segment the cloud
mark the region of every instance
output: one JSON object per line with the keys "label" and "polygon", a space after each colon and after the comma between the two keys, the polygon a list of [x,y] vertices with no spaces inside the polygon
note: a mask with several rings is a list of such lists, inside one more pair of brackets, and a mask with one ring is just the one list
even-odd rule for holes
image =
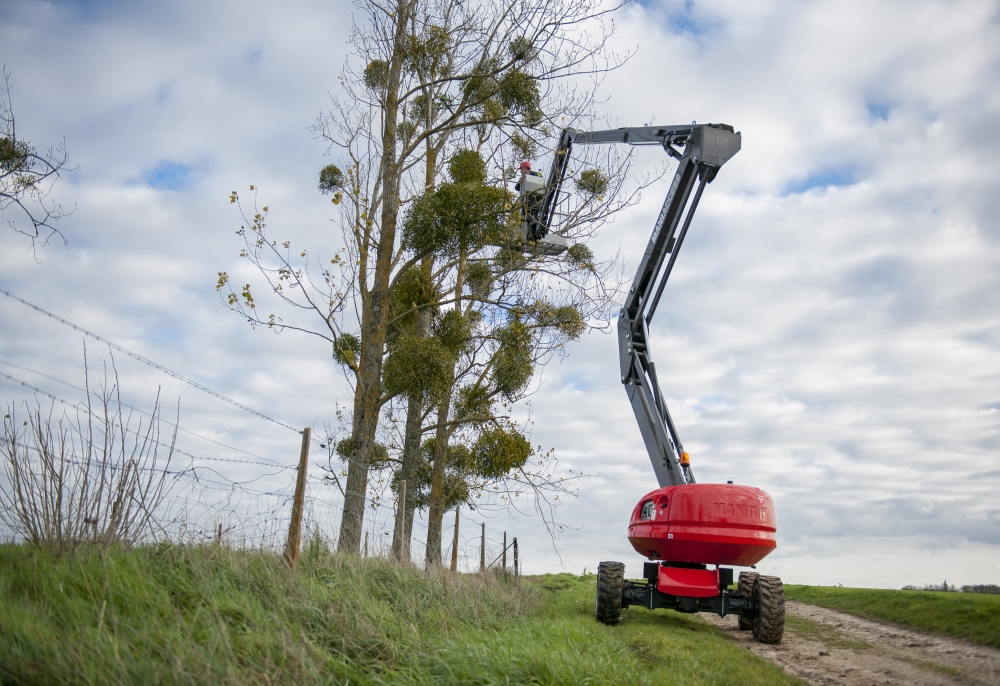
{"label": "cloud", "polygon": [[[708,187],[653,325],[653,352],[663,388],[700,480],[754,484],[772,493],[778,506],[780,548],[767,564],[791,581],[872,584],[996,582],[1000,379],[1000,134],[997,130],[1000,35],[995,4],[976,2],[747,3],[718,1],[629,4],[616,18],[615,49],[639,53],[601,85],[613,125],[723,121],[743,132],[743,149]],[[330,160],[306,129],[326,106],[347,46],[349,3],[308,3],[295,6],[127,3],[63,5],[15,1],[0,8],[0,44],[14,79],[19,128],[36,147],[65,138],[80,171],[67,175],[55,194],[77,212],[61,222],[70,248],[51,247],[36,265],[14,233],[0,233],[0,285],[292,426],[322,426],[348,398],[345,378],[322,341],[252,330],[223,309],[213,285],[222,269],[240,282],[238,218],[226,200],[230,192],[256,185],[274,231],[317,254],[342,247],[328,229],[329,200],[315,192],[316,172]],[[619,379],[615,336],[593,333],[550,364],[531,404],[532,443],[556,448],[564,466],[596,476],[581,481],[581,497],[563,507],[562,557],[573,572],[608,558],[640,563],[624,536],[630,509],[656,483]],[[298,437],[125,359],[115,358],[131,401],[181,397],[181,425],[218,441],[292,465],[298,457]],[[80,385],[81,336],[0,297],[0,359]],[[598,256],[621,250],[634,270],[662,201],[666,179],[593,241]],[[486,520],[489,536],[517,535],[530,572],[559,567],[537,519],[502,516]],[[215,465],[266,493],[287,487],[288,476],[233,463]],[[239,454],[186,436],[185,451],[235,459]],[[637,152],[640,171],[666,162],[657,150]],[[36,374],[36,384],[76,401],[75,391]],[[929,560],[926,578],[901,566],[917,558]],[[5,398],[25,397],[18,385],[0,379]],[[93,345],[93,359],[109,359]]]}

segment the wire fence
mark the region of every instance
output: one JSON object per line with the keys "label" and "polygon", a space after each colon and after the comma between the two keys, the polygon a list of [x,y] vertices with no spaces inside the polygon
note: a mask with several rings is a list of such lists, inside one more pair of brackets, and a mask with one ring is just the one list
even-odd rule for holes
{"label": "wire fence", "polygon": [[[286,547],[299,465],[290,461],[297,452],[301,439],[288,436],[287,461],[266,457],[258,451],[231,444],[177,425],[174,440],[153,439],[157,449],[172,456],[168,464],[141,468],[161,470],[167,481],[150,540],[168,540],[184,544],[218,543],[231,546],[280,552]],[[71,414],[86,412],[98,391],[0,357],[0,384],[21,392],[20,402],[8,395],[5,422],[14,421],[18,404],[45,403]],[[324,465],[311,459],[307,469],[303,504],[302,539],[315,538],[335,549],[343,514],[344,496],[336,484],[317,468]],[[513,568],[515,540],[492,528],[486,520],[467,511],[459,519],[457,542],[457,571],[476,572],[483,566]],[[287,421],[280,421],[58,316],[0,288],[0,293],[137,361],[243,411],[254,418],[302,434]],[[396,518],[396,503],[384,487],[366,500],[361,553],[373,556],[389,557]],[[428,524],[425,511],[416,511],[412,527],[411,554],[413,563],[423,565]],[[446,514],[441,535],[443,564],[449,567],[456,544],[454,510]],[[157,419],[154,414],[113,398],[112,403],[131,418],[135,412],[147,423]],[[11,489],[10,470],[0,471],[0,488]],[[313,438],[310,445],[322,448],[324,458],[332,453],[323,439]],[[123,423],[120,430],[141,440],[140,430]],[[7,527],[0,535],[3,539],[17,541],[17,533]],[[220,450],[237,457],[219,455]],[[63,395],[76,395],[76,402]]]}

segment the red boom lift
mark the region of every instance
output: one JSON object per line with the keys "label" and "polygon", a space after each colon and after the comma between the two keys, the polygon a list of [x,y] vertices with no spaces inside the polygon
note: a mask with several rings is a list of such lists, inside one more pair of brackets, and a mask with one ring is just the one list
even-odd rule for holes
{"label": "red boom lift", "polygon": [[525,250],[555,255],[567,249],[569,241],[550,229],[573,145],[607,143],[660,146],[679,163],[618,322],[621,376],[660,487],[642,497],[632,513],[627,535],[635,551],[648,558],[642,580],[625,580],[622,562],[599,562],[595,617],[608,625],[621,621],[621,609],[633,605],[691,613],[702,611],[738,615],[740,629],[752,629],[756,641],[780,643],[784,626],[784,593],[780,578],[741,571],[736,589],[732,591],[733,569],[722,565],[752,567],[776,547],[776,521],[772,497],[758,488],[731,484],[697,484],[657,380],[648,329],[706,185],[714,179],[722,166],[741,149],[741,134],[726,124],[655,126],[588,132],[564,129],[547,179],[543,179],[523,163],[518,187],[523,201]]}

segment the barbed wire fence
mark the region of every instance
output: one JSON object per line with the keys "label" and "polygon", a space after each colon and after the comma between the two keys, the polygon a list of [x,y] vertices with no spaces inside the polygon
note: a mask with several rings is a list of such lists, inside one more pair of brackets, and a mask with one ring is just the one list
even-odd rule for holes
{"label": "barbed wire fence", "polygon": [[[299,465],[262,456],[257,452],[174,425],[175,439],[169,443],[156,438],[155,445],[170,456],[166,464],[136,469],[159,469],[168,481],[157,517],[156,528],[144,542],[168,541],[188,545],[217,544],[279,553],[286,548]],[[521,565],[513,568],[516,539],[494,529],[480,512],[464,510],[459,517],[457,571],[467,573],[504,566],[517,574]],[[21,401],[26,410],[32,400],[40,408],[42,401],[71,413],[85,411],[98,391],[5,359],[0,359],[0,379],[32,396]],[[302,508],[302,539],[318,539],[333,550],[343,513],[343,494],[328,477],[307,471]],[[299,435],[290,441],[287,454],[292,457],[302,433],[288,422],[276,419],[92,332],[1,288],[1,294],[118,352],[261,420]],[[396,501],[382,488],[366,500],[362,554],[389,558],[396,515]],[[423,565],[427,529],[426,512],[417,510],[412,524],[411,562]],[[83,394],[85,399],[75,402],[22,378],[26,373]],[[456,541],[454,517],[444,518],[442,559],[448,567]],[[160,419],[155,414],[117,400],[120,411],[142,415],[148,423]],[[205,450],[177,448],[176,434],[201,443]],[[333,454],[327,439],[312,437],[309,445],[324,451],[324,458]],[[0,539],[17,542],[19,535],[1,520]],[[120,429],[140,440],[139,430],[123,425]],[[240,457],[222,457],[207,450],[225,450]],[[12,420],[16,406],[9,403],[4,421]],[[308,468],[323,467],[312,458]],[[0,488],[10,488],[9,478]]]}

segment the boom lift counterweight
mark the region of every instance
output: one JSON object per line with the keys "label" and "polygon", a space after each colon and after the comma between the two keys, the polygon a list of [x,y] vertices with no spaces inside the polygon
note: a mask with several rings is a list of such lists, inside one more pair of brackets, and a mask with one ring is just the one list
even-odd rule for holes
{"label": "boom lift counterweight", "polygon": [[628,540],[639,553],[656,562],[645,564],[643,581],[625,581],[622,562],[599,563],[596,617],[607,624],[618,623],[622,607],[639,604],[649,609],[668,608],[684,612],[712,611],[721,615],[738,613],[740,628],[752,628],[757,641],[780,643],[784,622],[784,597],[780,578],[741,572],[737,591],[728,590],[733,571],[720,565],[754,566],[777,546],[773,500],[761,489],[729,484],[697,484],[660,387],[651,351],[649,328],[706,185],[714,180],[722,166],[741,149],[741,134],[726,124],[693,124],[685,126],[652,126],[588,132],[567,128],[562,132],[546,182],[523,175],[519,187],[522,193],[526,249],[555,254],[566,249],[566,239],[550,232],[573,145],[613,143],[660,146],[679,163],[617,322],[621,381],[625,387],[660,488],[647,494],[632,511]]}

